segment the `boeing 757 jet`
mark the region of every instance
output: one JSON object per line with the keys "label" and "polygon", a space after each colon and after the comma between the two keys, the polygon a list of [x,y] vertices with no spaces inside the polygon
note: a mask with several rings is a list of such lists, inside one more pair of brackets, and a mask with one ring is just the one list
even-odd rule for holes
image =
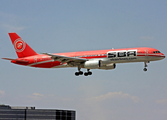
{"label": "boeing 757 jet", "polygon": [[97,69],[106,70],[115,69],[117,63],[124,63],[139,62],[143,62],[144,64],[144,71],[147,71],[147,65],[150,61],[154,61],[161,60],[165,58],[165,55],[158,50],[153,48],[145,47],[135,48],[115,49],[100,50],[90,51],[70,52],[62,53],[45,53],[39,54],[35,52],[32,48],[15,33],[9,33],[11,40],[18,57],[17,59],[6,58],[2,58],[2,59],[9,60],[13,63],[15,64],[33,67],[44,68],[59,68],[72,67],[76,67],[78,68],[78,72],[74,72],[76,76],[83,75],[83,73],[80,68],[84,68],[88,70],[84,74],[85,76],[92,75],[92,73],[89,69]]}

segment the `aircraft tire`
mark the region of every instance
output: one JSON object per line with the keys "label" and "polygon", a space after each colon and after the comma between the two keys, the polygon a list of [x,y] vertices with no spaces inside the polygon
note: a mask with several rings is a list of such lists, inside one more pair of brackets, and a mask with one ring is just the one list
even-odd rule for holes
{"label": "aircraft tire", "polygon": [[79,72],[75,72],[75,75],[78,76],[79,76]]}
{"label": "aircraft tire", "polygon": [[145,71],[147,71],[147,68],[142,69]]}
{"label": "aircraft tire", "polygon": [[88,72],[88,75],[92,75],[92,72]]}
{"label": "aircraft tire", "polygon": [[83,75],[83,72],[81,71],[79,71],[79,75]]}
{"label": "aircraft tire", "polygon": [[86,72],[83,74],[86,76],[88,76],[88,73]]}

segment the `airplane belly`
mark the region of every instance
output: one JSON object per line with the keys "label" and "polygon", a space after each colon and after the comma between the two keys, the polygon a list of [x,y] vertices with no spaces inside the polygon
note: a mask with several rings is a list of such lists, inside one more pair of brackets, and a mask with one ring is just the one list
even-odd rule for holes
{"label": "airplane belly", "polygon": [[111,59],[109,60],[113,62],[111,63],[123,63],[136,62],[141,62],[148,61],[148,60],[145,56],[141,56],[139,57],[131,57],[117,58]]}
{"label": "airplane belly", "polygon": [[44,68],[51,68],[57,66],[61,65],[60,64],[60,62],[59,61],[49,60],[47,61],[35,62],[31,64],[27,65],[31,67]]}

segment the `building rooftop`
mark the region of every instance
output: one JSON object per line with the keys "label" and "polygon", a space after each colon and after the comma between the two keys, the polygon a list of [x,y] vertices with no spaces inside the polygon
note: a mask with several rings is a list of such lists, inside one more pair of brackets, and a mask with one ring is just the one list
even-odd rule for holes
{"label": "building rooftop", "polygon": [[35,110],[35,107],[31,107],[21,106],[12,106],[1,104],[0,107],[0,109],[28,109]]}

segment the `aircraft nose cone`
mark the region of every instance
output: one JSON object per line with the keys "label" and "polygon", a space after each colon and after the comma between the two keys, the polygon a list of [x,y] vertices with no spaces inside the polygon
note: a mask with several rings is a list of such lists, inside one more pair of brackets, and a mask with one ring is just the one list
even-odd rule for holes
{"label": "aircraft nose cone", "polygon": [[162,55],[161,55],[163,58],[164,60],[165,56],[162,52]]}

